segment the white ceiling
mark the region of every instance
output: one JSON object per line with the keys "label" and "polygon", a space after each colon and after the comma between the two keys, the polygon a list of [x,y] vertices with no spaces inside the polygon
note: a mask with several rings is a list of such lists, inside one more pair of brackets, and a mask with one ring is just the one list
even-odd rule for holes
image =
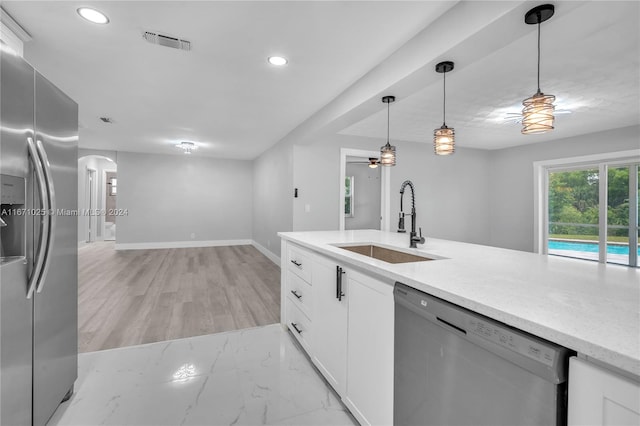
{"label": "white ceiling", "polygon": [[[504,119],[505,112],[519,112],[521,101],[536,91],[536,27],[523,24],[524,13],[538,2],[370,1],[293,1],[95,2],[51,1],[39,2],[3,1],[2,7],[34,37],[24,46],[27,59],[80,104],[80,146],[86,148],[165,153],[177,153],[172,145],[183,140],[199,143],[198,155],[251,160],[283,138],[292,138],[319,131],[375,138],[375,147],[386,138],[386,105],[379,101],[382,95],[393,94],[399,99],[391,105],[391,139],[431,143],[433,129],[442,125],[442,75],[433,71],[437,61],[453,60],[457,67],[447,75],[447,124],[456,129],[457,146],[491,149],[545,141],[640,123],[640,3],[635,1],[554,2],[557,14],[542,25],[542,91],[557,96],[557,107],[573,111],[556,117],[556,131],[543,135],[520,135],[520,126]],[[185,52],[148,44],[140,36],[147,29],[190,40],[193,51]],[[112,21],[104,27],[84,22],[75,12],[80,5],[90,5],[104,11]],[[291,64],[280,69],[267,64],[266,57],[275,54],[287,56]],[[482,8],[502,11],[494,17],[482,17]],[[115,124],[102,124],[100,116],[112,117]]]}
{"label": "white ceiling", "polygon": [[[45,75],[80,104],[80,147],[146,152],[177,153],[173,145],[181,141],[193,141],[199,145],[198,155],[245,159],[255,158],[330,101],[455,3],[444,1],[422,2],[264,1],[111,1],[3,1],[2,6],[34,39],[25,44],[25,57]],[[189,40],[193,49],[188,52],[152,45],[141,39],[145,29]],[[108,25],[91,24],[79,17],[75,9],[89,5],[103,12],[111,19]],[[282,55],[291,61],[286,67],[276,68],[267,64],[267,56]],[[115,124],[105,124],[98,119],[103,116],[111,117]]]}
{"label": "white ceiling", "polygon": [[[556,109],[571,110],[571,114],[556,114],[555,130],[542,135],[524,135],[520,133],[521,125],[512,120],[505,120],[509,113],[520,113],[522,100],[536,92],[536,65],[537,27],[523,23],[524,11],[517,22],[527,33],[520,37],[507,38],[506,20],[513,18],[508,15],[487,26],[484,31],[505,39],[503,48],[479,52],[483,49],[473,36],[441,55],[440,60],[453,60],[456,66],[446,77],[446,122],[449,127],[455,127],[457,146],[487,149],[496,149],[551,140],[632,125],[640,124],[640,45],[639,40],[640,2],[557,2],[555,15],[541,25],[541,90],[556,97]],[[432,144],[434,129],[441,126],[443,121],[443,76],[434,71],[435,61],[425,72],[431,75],[414,84],[409,95],[390,105],[391,138]],[[386,106],[376,97],[380,110],[344,129],[339,133],[379,138],[386,134],[387,118]],[[534,5],[522,4],[525,11]]]}

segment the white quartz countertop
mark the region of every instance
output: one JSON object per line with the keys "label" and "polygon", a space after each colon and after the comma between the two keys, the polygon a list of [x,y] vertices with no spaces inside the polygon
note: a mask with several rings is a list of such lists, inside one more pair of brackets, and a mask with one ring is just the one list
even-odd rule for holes
{"label": "white quartz countertop", "polygon": [[[398,281],[430,294],[574,350],[582,354],[640,377],[640,269],[593,262],[430,238],[417,249],[409,249],[409,235],[370,230],[352,231],[279,232],[280,237],[382,278],[391,285]],[[392,264],[341,249],[335,245],[353,245],[371,243],[425,256],[433,255],[444,259],[423,262]]]}

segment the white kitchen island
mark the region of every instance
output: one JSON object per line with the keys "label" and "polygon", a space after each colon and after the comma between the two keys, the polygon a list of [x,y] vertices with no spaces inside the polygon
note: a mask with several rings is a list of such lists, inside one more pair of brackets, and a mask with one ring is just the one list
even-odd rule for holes
{"label": "white kitchen island", "polygon": [[[583,360],[612,371],[635,384],[640,376],[640,269],[599,263],[429,238],[417,249],[409,249],[409,235],[369,230],[350,231],[287,232],[279,234],[283,240],[282,260],[283,288],[282,295],[283,325],[290,314],[285,311],[297,297],[290,296],[286,282],[300,267],[289,264],[296,259],[295,250],[310,250],[302,256],[318,255],[320,259],[333,261],[356,274],[375,279],[381,294],[376,318],[391,318],[386,310],[393,304],[391,290],[396,281],[573,350]],[[430,261],[393,264],[342,249],[340,245],[373,244],[436,259]],[[311,317],[303,319],[311,324],[321,313],[307,300],[307,312],[311,312]],[[311,330],[305,348],[308,352],[318,330]],[[305,271],[310,289],[315,284],[312,270]],[[377,423],[359,415],[354,413],[362,423]],[[290,254],[293,247],[293,259]]]}

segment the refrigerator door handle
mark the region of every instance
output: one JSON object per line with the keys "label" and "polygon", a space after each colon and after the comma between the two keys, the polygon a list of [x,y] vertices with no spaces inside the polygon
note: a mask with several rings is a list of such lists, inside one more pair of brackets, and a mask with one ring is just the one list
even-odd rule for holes
{"label": "refrigerator door handle", "polygon": [[[45,214],[41,216],[41,228],[39,246],[35,254],[35,259],[31,275],[28,282],[27,298],[30,299],[33,295],[42,270],[49,231],[49,221]],[[34,170],[39,190],[39,194],[42,210],[48,213],[49,207],[45,179],[40,158],[37,151],[35,144],[32,138],[27,138],[28,145],[29,157],[33,165]]]}
{"label": "refrigerator door handle", "polygon": [[46,250],[44,258],[44,262],[36,290],[37,294],[41,292],[43,288],[51,261],[51,255],[55,237],[56,221],[56,207],[55,188],[54,188],[50,165],[46,151],[41,140],[37,140],[36,147],[43,167],[48,195],[49,210],[46,216],[49,222],[49,227],[47,235],[47,241]]}

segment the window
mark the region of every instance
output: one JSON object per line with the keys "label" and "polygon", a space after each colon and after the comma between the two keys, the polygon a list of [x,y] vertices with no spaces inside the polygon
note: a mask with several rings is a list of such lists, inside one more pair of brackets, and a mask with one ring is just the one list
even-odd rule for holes
{"label": "window", "polygon": [[640,249],[638,245],[639,223],[638,217],[640,190],[640,162],[637,156],[630,159],[618,159],[558,164],[537,164],[537,172],[542,174],[542,179],[536,180],[543,183],[542,198],[539,203],[539,213],[543,219],[539,224],[539,243],[538,252],[562,256],[620,264],[638,267],[638,256]]}
{"label": "window", "polygon": [[345,217],[354,217],[353,206],[353,192],[354,176],[349,176],[345,178],[345,198],[344,213]]}
{"label": "window", "polygon": [[109,187],[109,195],[111,196],[115,196],[117,193],[117,178],[113,177],[112,177],[108,183]]}

